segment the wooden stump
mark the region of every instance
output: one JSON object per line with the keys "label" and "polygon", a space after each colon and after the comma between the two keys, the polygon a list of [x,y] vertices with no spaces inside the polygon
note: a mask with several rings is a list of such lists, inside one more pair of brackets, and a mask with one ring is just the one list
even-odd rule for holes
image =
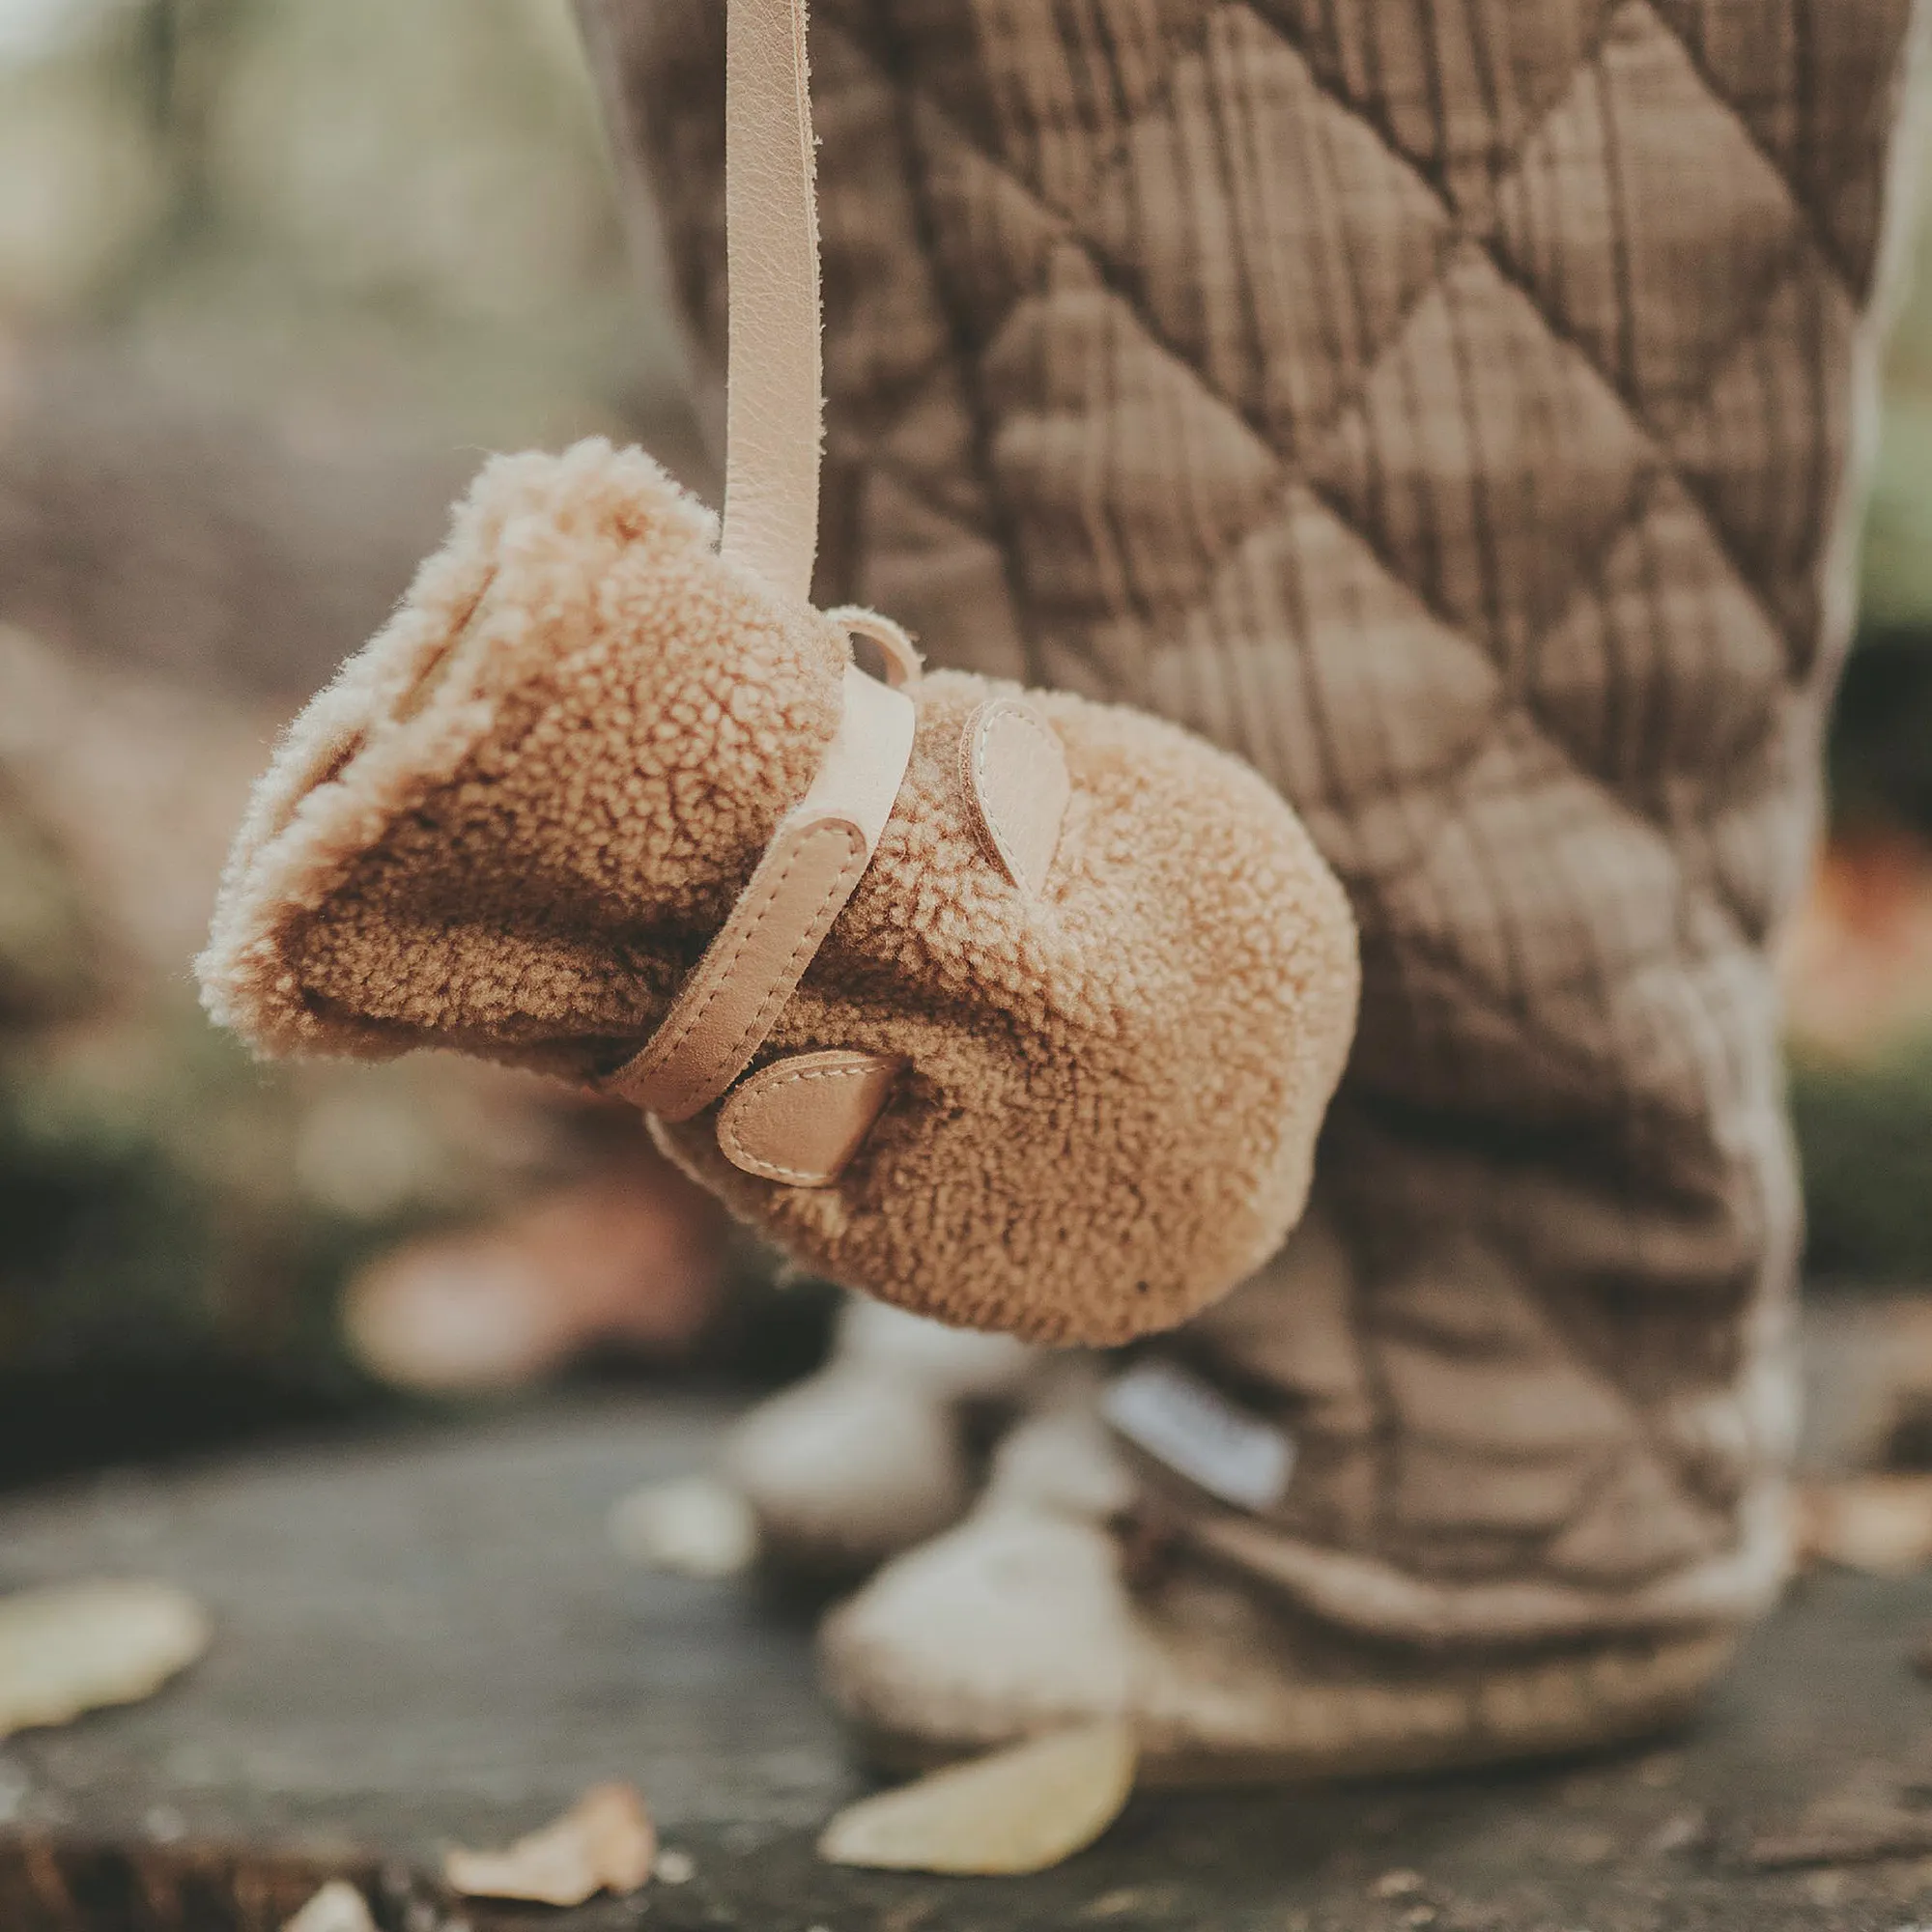
{"label": "wooden stump", "polygon": [[[632,1486],[702,1467],[724,1420],[704,1402],[581,1403],[358,1443],[265,1454],[155,1477],[117,1475],[16,1500],[0,1509],[0,1588],[108,1574],[167,1576],[200,1593],[218,1624],[205,1662],[152,1702],[0,1745],[0,1925],[7,1932],[271,1932],[327,1877],[354,1879],[388,1932],[762,1927],[783,1932],[991,1932],[991,1928],[1198,1928],[1198,1932],[1387,1932],[1429,1925],[1492,1932],[1637,1932],[1665,1927],[1892,1928],[1919,1918],[1925,1869],[1913,1850],[1912,1798],[1932,1692],[1910,1669],[1912,1639],[1932,1611],[1928,1583],[1820,1575],[1760,1634],[1697,1730],[1661,1747],[1582,1766],[1340,1790],[1143,1797],[1094,1850],[1037,1879],[949,1881],[835,1871],[814,1859],[816,1830],[863,1782],[811,1682],[809,1623],[742,1582],[702,1583],[631,1568],[608,1541],[607,1511]],[[436,1880],[442,1843],[495,1844],[557,1813],[593,1780],[635,1781],[694,1875],[565,1914],[448,1899]],[[1882,1787],[1893,1795],[1884,1845],[1840,1837],[1819,1867],[1765,1868],[1749,1850],[1822,1797]]]}

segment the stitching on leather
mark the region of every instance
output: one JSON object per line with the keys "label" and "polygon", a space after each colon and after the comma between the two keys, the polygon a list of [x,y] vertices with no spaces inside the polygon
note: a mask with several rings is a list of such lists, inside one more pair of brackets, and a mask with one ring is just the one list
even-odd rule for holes
{"label": "stitching on leather", "polygon": [[[727,983],[728,970],[758,930],[791,874],[809,848],[810,838],[793,851],[779,873],[764,890],[750,924],[739,931],[725,953],[718,955],[716,972],[697,1003],[687,1014],[672,1014],[665,1028],[619,1072],[618,1079],[642,1078],[659,1071],[696,1028]],[[697,972],[711,970],[712,958],[708,952],[699,961]]]}
{"label": "stitching on leather", "polygon": [[[718,1122],[719,1146],[737,1166],[761,1178],[799,1182],[820,1181],[833,1179],[837,1170],[793,1168],[775,1161],[769,1161],[746,1148],[728,1110]],[[881,1070],[882,1062],[865,1065],[789,1070],[769,1081],[755,1075],[762,1083],[756,1090],[755,1097],[761,1099],[786,1086],[813,1080],[868,1080]]]}
{"label": "stitching on leather", "polygon": [[1050,756],[1064,758],[1064,751],[1057,736],[1030,708],[1011,699],[1001,698],[989,705],[974,728],[974,793],[977,814],[990,835],[1000,858],[1010,878],[1028,894],[1037,893],[1045,881],[1030,878],[1011,847],[1011,842],[988,807],[986,758],[992,725],[1009,718],[1021,724],[1044,745]]}
{"label": "stitching on leather", "polygon": [[615,1077],[625,1085],[659,1074],[682,1048],[728,984],[730,971],[765,923],[791,874],[826,832],[844,837],[848,852],[782,970],[779,985],[769,990],[752,1019],[730,1045],[690,1070],[693,1077],[708,1083],[750,1037],[790,994],[792,970],[822,937],[822,928],[842,905],[855,859],[863,854],[864,841],[851,826],[827,822],[809,831],[770,885],[751,918],[714,965],[710,954],[700,961],[698,970],[710,976],[710,982],[691,1012],[679,1018]]}
{"label": "stitching on leather", "polygon": [[847,835],[848,852],[806,931],[800,936],[780,977],[743,1031],[712,1067],[712,1076],[726,1063],[734,1067],[745,1051],[754,1049],[754,1037],[761,1039],[778,1010],[790,999],[798,978],[845,902],[869,859],[863,838],[850,826],[834,827]]}

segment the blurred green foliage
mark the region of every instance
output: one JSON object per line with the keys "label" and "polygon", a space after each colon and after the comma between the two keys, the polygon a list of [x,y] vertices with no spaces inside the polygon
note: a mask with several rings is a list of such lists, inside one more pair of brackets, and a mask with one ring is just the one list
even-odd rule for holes
{"label": "blurred green foliage", "polygon": [[1808,1228],[1807,1263],[1814,1279],[1903,1286],[1932,1282],[1932,1035],[1902,1043],[1874,1063],[1797,1055],[1791,1073],[1794,1126],[1804,1157]]}
{"label": "blurred green foliage", "polygon": [[[35,632],[43,652],[0,651],[0,722],[46,702],[47,731],[62,729],[56,662],[70,651],[106,697],[161,668],[206,722],[208,761],[239,772],[259,764],[271,723],[362,639],[481,452],[682,416],[674,331],[629,259],[568,0],[0,0],[0,614]],[[0,729],[0,1476],[48,1460],[14,1435],[109,1431],[129,1418],[68,1410],[173,1406],[164,1436],[254,1388],[286,1412],[367,1396],[336,1339],[333,1297],[354,1264],[403,1234],[482,1210],[571,1167],[570,1134],[539,1101],[470,1091],[451,1067],[264,1069],[205,1023],[186,970],[239,792],[215,824],[181,827],[178,953],[136,943],[122,895],[141,858],[110,866],[22,732]],[[89,756],[116,761],[105,714]]]}
{"label": "blurred green foliage", "polygon": [[608,186],[606,152],[567,0],[0,0],[0,330],[134,331],[173,382],[318,414],[315,436],[377,434],[385,414],[493,445],[563,433],[612,396],[675,384],[674,338],[661,306],[639,298]]}

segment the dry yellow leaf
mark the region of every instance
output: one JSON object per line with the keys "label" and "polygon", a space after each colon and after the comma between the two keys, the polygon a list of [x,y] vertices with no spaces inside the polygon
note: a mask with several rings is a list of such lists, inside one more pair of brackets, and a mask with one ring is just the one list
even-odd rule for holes
{"label": "dry yellow leaf", "polygon": [[1103,1722],[1030,1741],[857,1803],[835,1817],[820,1839],[819,1856],[837,1864],[952,1874],[1015,1875],[1046,1869],[1093,1843],[1120,1813],[1133,1789],[1137,1755],[1132,1730],[1123,1722]]}
{"label": "dry yellow leaf", "polygon": [[364,1896],[355,1887],[343,1880],[335,1880],[325,1884],[284,1926],[283,1932],[379,1932]]}
{"label": "dry yellow leaf", "polygon": [[698,1475],[640,1488],[620,1499],[611,1513],[610,1531],[613,1545],[626,1558],[685,1576],[705,1579],[721,1579],[744,1572],[756,1557],[758,1528],[750,1504],[739,1492],[713,1477]]}
{"label": "dry yellow leaf", "polygon": [[562,1906],[579,1905],[602,1889],[622,1894],[638,1889],[650,1874],[656,1849],[656,1832],[639,1793],[626,1783],[606,1783],[589,1788],[570,1810],[549,1825],[496,1853],[452,1849],[445,1856],[444,1876],[452,1889],[464,1895],[521,1900]]}
{"label": "dry yellow leaf", "polygon": [[1882,1575],[1907,1575],[1932,1565],[1932,1475],[1875,1473],[1811,1486],[1800,1492],[1798,1539],[1802,1556]]}
{"label": "dry yellow leaf", "polygon": [[90,1709],[143,1699],[202,1654],[210,1641],[210,1621],[194,1599],[172,1585],[153,1580],[114,1579],[28,1590],[0,1599],[0,1737],[30,1727],[63,1723]]}

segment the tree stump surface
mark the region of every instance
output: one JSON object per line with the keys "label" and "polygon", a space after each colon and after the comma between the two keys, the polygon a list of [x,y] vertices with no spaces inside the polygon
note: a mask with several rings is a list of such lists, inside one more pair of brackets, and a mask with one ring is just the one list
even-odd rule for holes
{"label": "tree stump surface", "polygon": [[[269,1932],[335,1875],[362,1885],[384,1932],[746,1928],[790,1932],[1000,1932],[1000,1928],[1188,1928],[1188,1932],[1679,1932],[1679,1928],[1897,1932],[1932,1920],[1932,1689],[1911,1667],[1932,1581],[1818,1573],[1764,1626],[1695,1729],[1641,1750],[1551,1768],[1325,1790],[1141,1796],[1096,1848],[1036,1879],[948,1880],[834,1870],[814,1857],[818,1828],[866,1782],[812,1684],[809,1620],[742,1581],[706,1583],[635,1568],[611,1547],[606,1516],[631,1487],[702,1468],[728,1416],[705,1399],[584,1399],[363,1441],[261,1452],[155,1475],[113,1473],[0,1504],[0,1589],[112,1574],[168,1577],[199,1594],[218,1625],[207,1659],[152,1701],[0,1743],[0,1927],[6,1932]],[[607,1777],[634,1781],[693,1876],[567,1912],[449,1899],[437,1881],[442,1845],[507,1843]],[[1815,1358],[1848,1389],[1857,1351],[1824,1346]]]}

